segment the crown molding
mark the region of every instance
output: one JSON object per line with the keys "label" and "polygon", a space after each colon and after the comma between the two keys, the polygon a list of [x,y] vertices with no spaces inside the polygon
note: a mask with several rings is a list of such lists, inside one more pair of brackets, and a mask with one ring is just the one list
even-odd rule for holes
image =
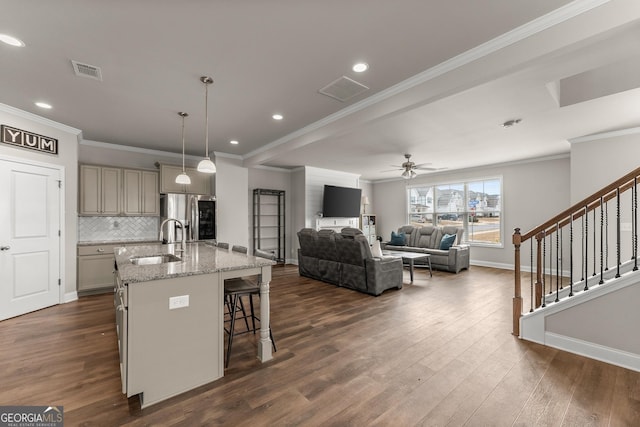
{"label": "crown molding", "polygon": [[52,127],[65,132],[73,134],[77,136],[82,135],[82,130],[74,128],[35,114],[9,106],[9,105],[0,103],[0,111],[2,111],[26,119],[48,126]]}
{"label": "crown molding", "polygon": [[[80,141],[80,145],[100,148],[114,150],[139,153],[173,158],[182,159],[182,154],[152,149],[142,148],[132,146],[128,146],[84,139]],[[185,155],[185,159],[194,160],[196,161],[202,159],[199,156]]]}
{"label": "crown molding", "polygon": [[243,161],[243,157],[239,155],[221,152],[214,151],[213,153],[215,157],[218,157],[231,159]]}
{"label": "crown molding", "polygon": [[570,139],[568,140],[570,144],[574,144],[592,141],[611,138],[616,137],[639,134],[640,132],[640,127],[629,128],[620,130],[604,132]]}
{"label": "crown molding", "polygon": [[252,166],[249,168],[253,169],[257,169],[276,172],[287,173],[289,174],[294,172],[295,170],[300,168],[292,169],[288,169],[279,167],[260,165],[255,165],[257,166]]}

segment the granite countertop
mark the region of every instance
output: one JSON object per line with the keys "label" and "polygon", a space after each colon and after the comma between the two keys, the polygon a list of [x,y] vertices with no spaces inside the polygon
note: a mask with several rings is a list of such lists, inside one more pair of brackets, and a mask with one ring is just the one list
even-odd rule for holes
{"label": "granite countertop", "polygon": [[102,245],[129,245],[145,243],[159,243],[159,239],[133,239],[131,240],[105,240],[83,241],[78,241],[77,244],[79,246]]}
{"label": "granite countertop", "polygon": [[[154,244],[130,246],[126,246],[114,249],[115,257],[119,275],[123,282],[131,284],[132,283],[186,276],[205,274],[223,271],[228,271],[273,265],[276,263],[268,259],[247,255],[225,249],[222,249],[202,243],[186,243],[186,249],[183,255],[179,250],[181,244]],[[150,265],[133,265],[130,260],[137,257],[162,255],[163,254],[173,254],[180,257],[181,261]]]}

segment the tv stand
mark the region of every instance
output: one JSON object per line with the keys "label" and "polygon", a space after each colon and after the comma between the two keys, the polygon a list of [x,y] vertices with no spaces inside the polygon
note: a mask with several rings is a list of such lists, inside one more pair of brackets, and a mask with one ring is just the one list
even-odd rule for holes
{"label": "tv stand", "polygon": [[350,218],[330,217],[325,217],[321,218],[316,218],[316,230],[329,229],[333,230],[336,232],[340,232],[343,228],[348,227],[355,228],[359,228],[359,217]]}

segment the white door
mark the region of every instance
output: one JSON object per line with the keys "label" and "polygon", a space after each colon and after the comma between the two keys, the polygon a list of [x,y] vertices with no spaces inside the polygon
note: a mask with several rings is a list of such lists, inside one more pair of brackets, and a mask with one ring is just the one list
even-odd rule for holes
{"label": "white door", "polygon": [[0,159],[0,321],[59,303],[60,299],[59,283],[60,273],[60,193],[59,184],[61,170]]}

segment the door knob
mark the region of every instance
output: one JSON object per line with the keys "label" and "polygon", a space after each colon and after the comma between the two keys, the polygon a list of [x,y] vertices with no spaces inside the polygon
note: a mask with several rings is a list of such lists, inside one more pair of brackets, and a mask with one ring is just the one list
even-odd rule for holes
{"label": "door knob", "polygon": [[10,246],[0,246],[0,251],[3,251],[10,250]]}

